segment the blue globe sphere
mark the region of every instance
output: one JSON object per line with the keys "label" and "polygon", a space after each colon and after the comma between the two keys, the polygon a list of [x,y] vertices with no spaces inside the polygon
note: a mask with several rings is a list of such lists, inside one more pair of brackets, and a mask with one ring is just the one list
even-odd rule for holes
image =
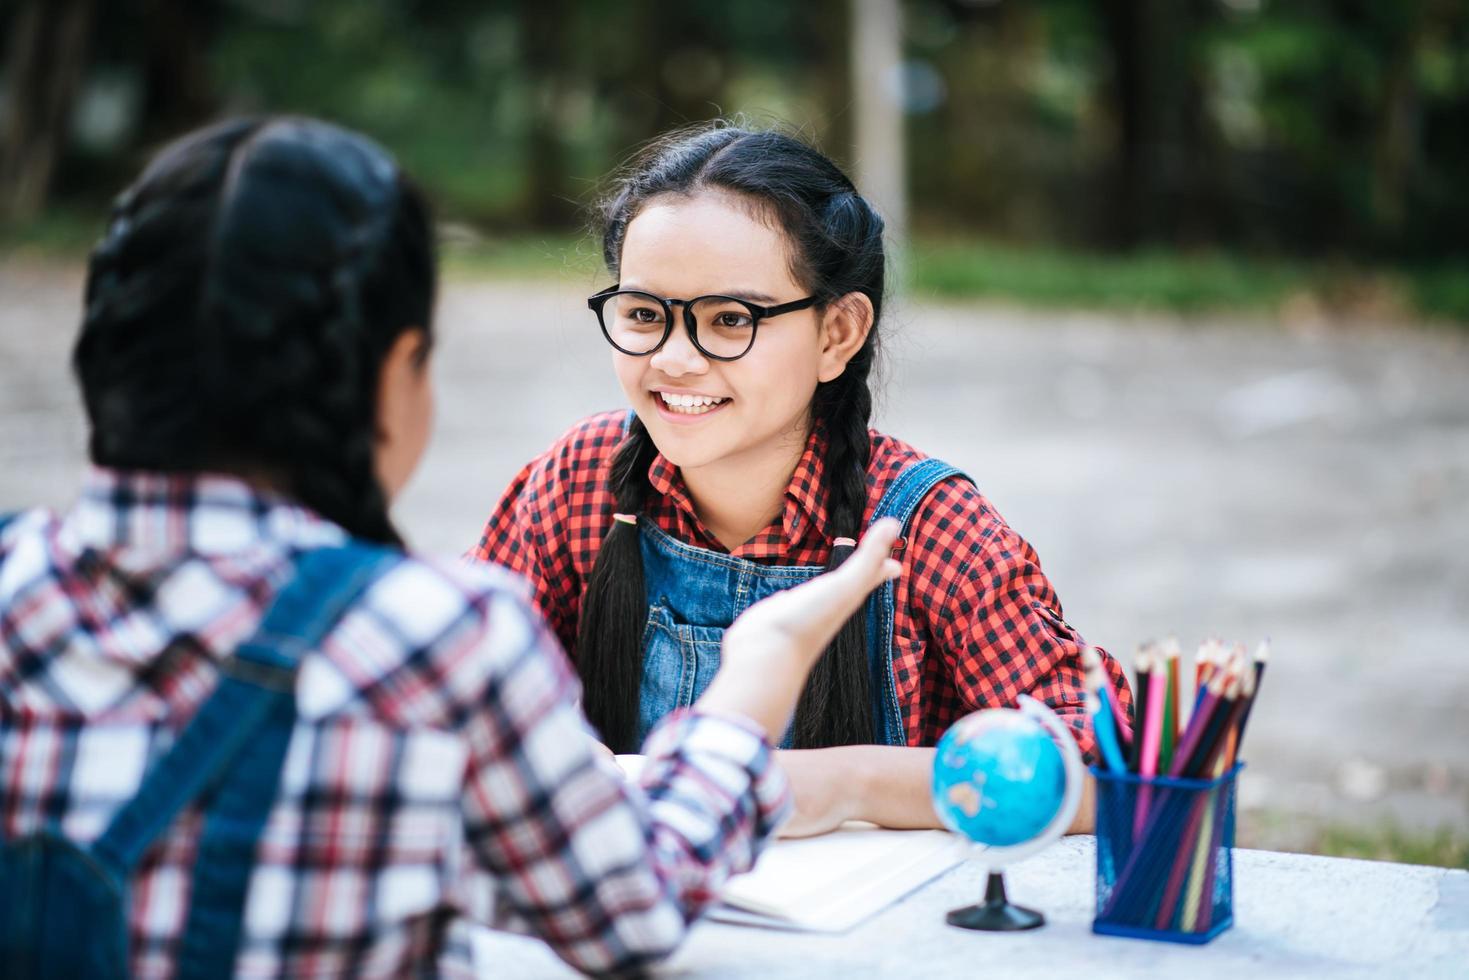
{"label": "blue globe sphere", "polygon": [[1020,710],[990,709],[966,716],[949,729],[937,745],[933,778],[933,804],[946,827],[990,848],[1014,848],[1033,842],[1042,847],[1047,841],[1036,840],[1058,815],[1066,798],[1068,768],[1060,748],[1048,728]]}

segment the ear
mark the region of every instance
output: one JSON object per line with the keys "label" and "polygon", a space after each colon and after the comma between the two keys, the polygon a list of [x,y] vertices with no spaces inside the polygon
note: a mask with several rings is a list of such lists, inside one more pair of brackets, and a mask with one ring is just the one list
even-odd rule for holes
{"label": "ear", "polygon": [[822,346],[818,367],[818,381],[831,382],[842,374],[847,364],[865,343],[874,321],[874,309],[869,297],[862,292],[851,292],[830,303],[824,312],[820,337]]}
{"label": "ear", "polygon": [[389,499],[405,484],[417,465],[427,441],[432,422],[433,400],[428,360],[429,340],[427,333],[421,328],[410,328],[402,332],[392,343],[380,364],[377,391],[374,450],[376,475]]}

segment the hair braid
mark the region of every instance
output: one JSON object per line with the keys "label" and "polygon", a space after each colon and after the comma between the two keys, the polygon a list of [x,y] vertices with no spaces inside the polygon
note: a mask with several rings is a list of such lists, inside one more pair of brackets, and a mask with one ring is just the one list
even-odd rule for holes
{"label": "hair braid", "polygon": [[[870,349],[848,364],[842,376],[819,387],[812,409],[827,438],[825,465],[828,521],[832,538],[857,538],[861,536],[867,500],[867,470],[870,457],[869,421],[872,401],[866,378],[872,362]],[[849,618],[817,663],[796,707],[794,741],[799,748],[868,743],[873,739],[871,680],[864,608]],[[827,569],[837,568],[853,551],[850,546],[833,546]]]}
{"label": "hair braid", "polygon": [[[867,473],[871,452],[869,425],[872,408],[870,377],[879,346],[876,322],[881,312],[881,289],[875,292],[864,290],[874,307],[874,320],[867,338],[836,379],[819,385],[811,405],[815,422],[824,428],[827,444],[824,470],[829,528],[833,538],[859,538],[862,532],[868,497]],[[795,744],[804,747],[866,743],[873,740],[872,685],[864,608],[849,618],[813,670],[795,714]],[[885,272],[882,245],[883,222],[869,204],[851,189],[833,195],[811,235],[823,247],[808,247],[805,253],[814,279],[844,283],[882,283]],[[833,547],[828,569],[836,568],[851,554],[851,547]]]}
{"label": "hair braid", "polygon": [[[615,520],[603,540],[583,595],[579,620],[576,662],[584,687],[584,711],[609,747],[618,752],[636,752],[639,694],[643,656],[641,645],[648,608],[638,527]],[[650,491],[648,471],[658,451],[641,420],[634,418],[613,460],[609,479],[619,513],[637,515],[642,511]]]}

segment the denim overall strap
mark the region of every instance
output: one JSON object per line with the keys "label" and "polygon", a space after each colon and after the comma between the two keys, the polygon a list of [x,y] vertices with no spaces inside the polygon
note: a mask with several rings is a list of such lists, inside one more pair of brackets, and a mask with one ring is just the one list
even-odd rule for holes
{"label": "denim overall strap", "polygon": [[233,660],[230,680],[249,685],[257,701],[267,703],[264,726],[242,751],[206,809],[193,875],[189,916],[178,960],[179,978],[227,976],[233,971],[243,925],[245,897],[260,836],[277,796],[285,755],[295,726],[295,678],[301,659],[316,648],[361,593],[403,558],[400,553],[356,542],[344,547],[311,551],[299,562],[296,578],[276,601],[254,637],[241,646]]}
{"label": "denim overall strap", "polygon": [[275,798],[284,751],[294,724],[294,671],[301,655],[314,647],[352,601],[399,556],[374,547],[356,544],[310,552],[299,561],[294,578],[276,599],[256,634],[222,665],[220,683],[165,756],[150,770],[137,794],[121,808],[89,850],[95,860],[125,882],[148,848],[186,806],[224,784],[208,803],[191,893],[191,908],[179,966],[179,976],[220,976],[232,973],[246,885],[260,829]]}
{"label": "denim overall strap", "polygon": [[[874,731],[881,744],[902,746],[907,744],[907,735],[896,691],[893,664],[893,639],[896,593],[894,582],[886,581],[867,601],[867,643],[873,687]],[[958,469],[940,459],[926,458],[905,468],[889,486],[875,509],[872,520],[892,516],[900,521],[903,535],[907,535],[909,522],[918,505],[939,482],[954,476],[967,477]]]}

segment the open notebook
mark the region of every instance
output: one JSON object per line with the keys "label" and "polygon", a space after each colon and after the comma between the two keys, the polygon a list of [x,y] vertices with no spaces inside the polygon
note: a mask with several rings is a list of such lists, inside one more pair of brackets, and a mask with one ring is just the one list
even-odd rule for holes
{"label": "open notebook", "polygon": [[[731,878],[721,893],[722,904],[709,911],[709,918],[727,922],[807,931],[844,932],[963,861],[969,853],[967,844],[948,832],[936,830],[899,831],[882,829],[862,822],[849,822],[837,831],[816,837],[776,840],[766,848],[751,871]],[[618,761],[630,778],[636,778],[643,758],[619,755]]]}

